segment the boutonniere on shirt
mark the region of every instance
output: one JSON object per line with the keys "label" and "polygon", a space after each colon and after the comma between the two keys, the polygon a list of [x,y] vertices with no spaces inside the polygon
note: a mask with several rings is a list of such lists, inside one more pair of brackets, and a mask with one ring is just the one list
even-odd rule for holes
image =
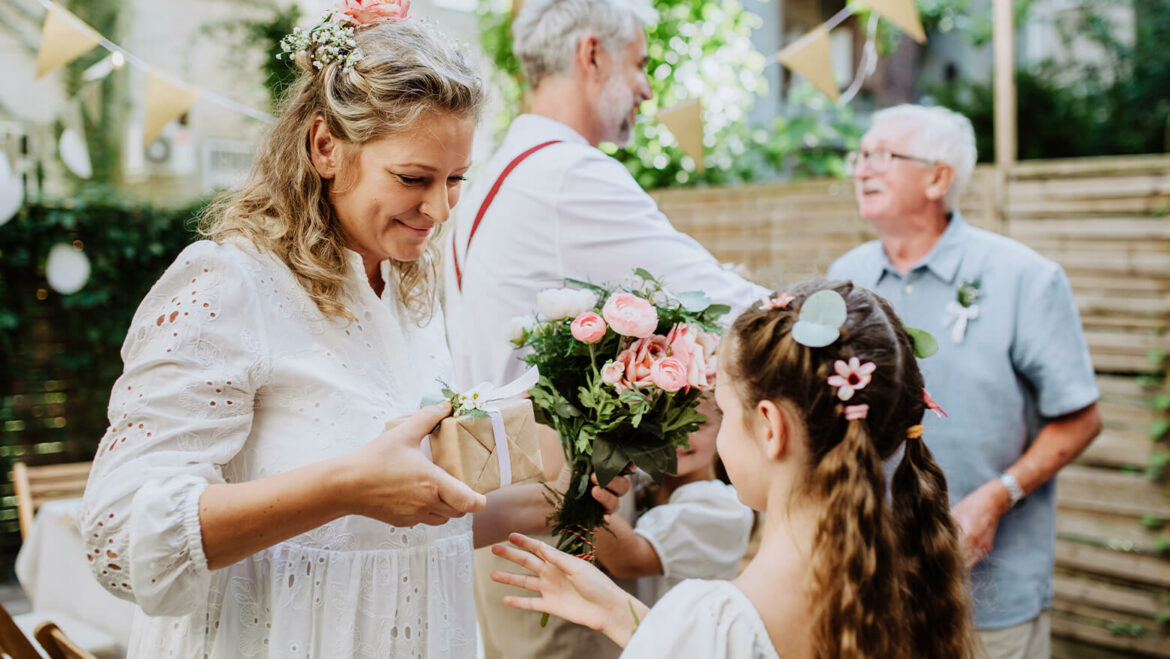
{"label": "boutonniere on shirt", "polygon": [[943,321],[945,325],[953,325],[951,335],[954,344],[961,344],[965,337],[968,324],[979,316],[979,307],[976,303],[983,296],[981,288],[981,278],[963,280],[957,289],[956,299],[947,304]]}

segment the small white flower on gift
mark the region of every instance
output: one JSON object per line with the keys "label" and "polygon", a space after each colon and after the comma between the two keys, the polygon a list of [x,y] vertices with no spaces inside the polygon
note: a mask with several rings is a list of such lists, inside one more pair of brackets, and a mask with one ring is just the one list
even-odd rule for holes
{"label": "small white flower on gift", "polygon": [[842,401],[849,401],[857,391],[863,389],[868,385],[872,378],[872,373],[876,370],[876,366],[872,361],[861,364],[859,358],[853,356],[848,363],[842,360],[837,360],[834,365],[836,373],[828,378],[828,385],[838,388],[837,397]]}

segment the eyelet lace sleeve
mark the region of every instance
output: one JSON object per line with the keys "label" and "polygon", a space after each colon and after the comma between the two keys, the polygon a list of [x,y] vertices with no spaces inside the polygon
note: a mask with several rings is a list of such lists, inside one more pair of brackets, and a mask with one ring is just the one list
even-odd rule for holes
{"label": "eyelet lace sleeve", "polygon": [[259,300],[237,264],[247,256],[234,247],[199,241],[186,249],[156,284],[137,310],[121,352],[125,370],[114,386],[109,405],[109,427],[99,446],[78,519],[87,547],[87,558],[98,581],[115,595],[134,601],[149,615],[182,615],[205,603],[211,577],[203,550],[198,508],[200,495],[209,484],[225,482],[221,468],[239,452],[250,432],[255,394],[263,379],[265,343]]}

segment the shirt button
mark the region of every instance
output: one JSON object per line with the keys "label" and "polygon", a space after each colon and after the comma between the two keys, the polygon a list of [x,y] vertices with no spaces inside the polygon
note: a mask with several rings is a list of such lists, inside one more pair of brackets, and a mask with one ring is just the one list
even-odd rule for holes
{"label": "shirt button", "polygon": [[904,292],[908,294],[912,293],[914,289],[913,285],[909,284],[905,286],[904,291]]}

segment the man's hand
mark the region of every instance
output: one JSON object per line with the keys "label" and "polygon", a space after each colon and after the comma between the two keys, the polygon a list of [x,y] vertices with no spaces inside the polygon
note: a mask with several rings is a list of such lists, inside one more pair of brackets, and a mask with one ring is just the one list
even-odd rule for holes
{"label": "man's hand", "polygon": [[[631,488],[631,482],[627,477],[623,476],[616,477],[604,487],[599,486],[596,474],[591,477],[593,485],[591,492],[593,497],[604,506],[606,515],[611,515],[616,512],[619,506],[621,497],[628,493]],[[568,490],[571,479],[571,470],[566,463],[561,469],[557,479],[552,485],[555,490],[562,494]]]}
{"label": "man's hand", "polygon": [[1010,508],[1011,496],[1006,487],[997,480],[991,480],[969,494],[953,507],[952,514],[960,528],[960,540],[967,568],[973,567],[989,554],[994,546],[995,537],[999,522]]}

